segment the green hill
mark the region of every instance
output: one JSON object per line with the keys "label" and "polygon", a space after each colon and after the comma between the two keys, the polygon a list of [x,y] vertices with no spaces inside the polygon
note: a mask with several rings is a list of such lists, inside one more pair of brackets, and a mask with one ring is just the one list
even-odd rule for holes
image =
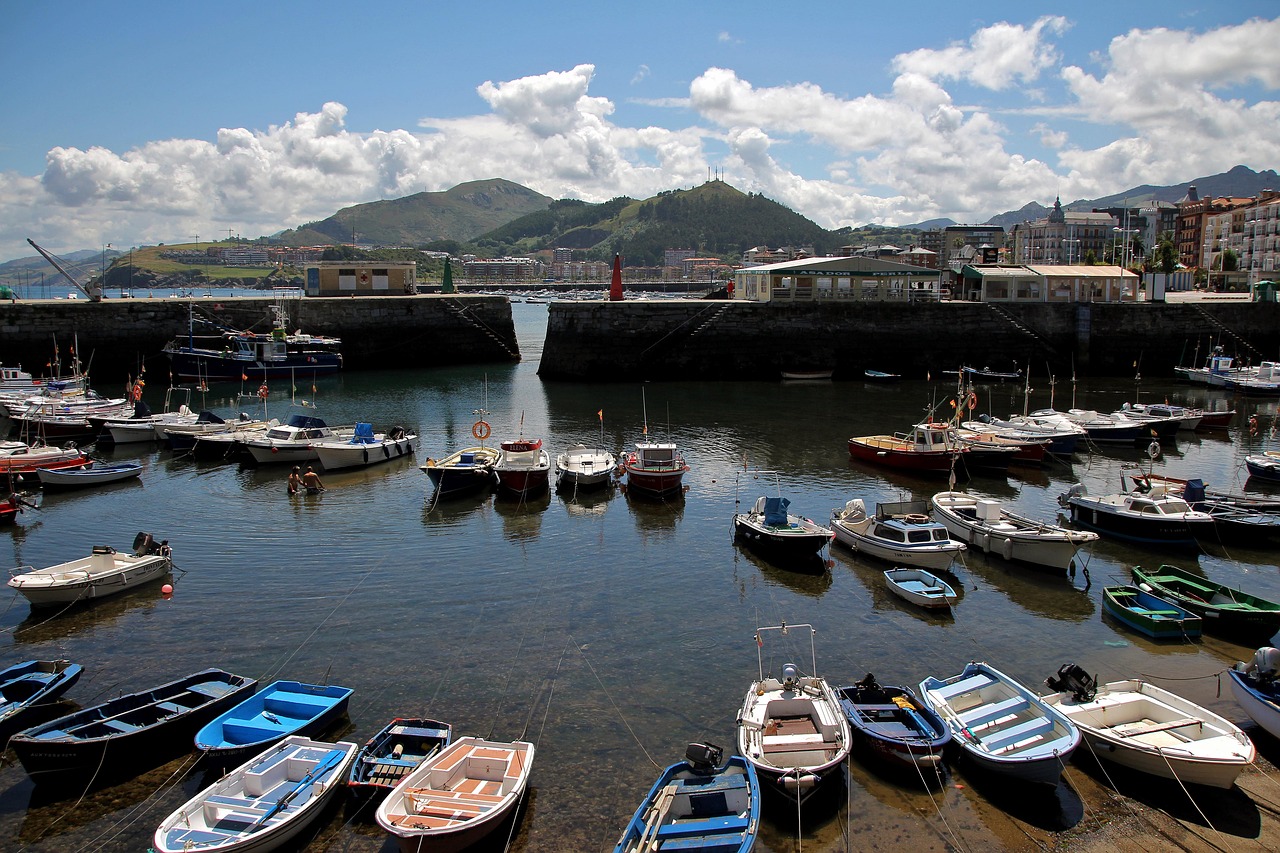
{"label": "green hill", "polygon": [[288,245],[316,245],[358,242],[379,245],[419,246],[438,241],[451,240],[465,242],[515,219],[547,208],[552,199],[503,178],[464,183],[442,192],[424,192],[397,199],[366,203],[344,208],[326,219],[277,234],[273,239]]}

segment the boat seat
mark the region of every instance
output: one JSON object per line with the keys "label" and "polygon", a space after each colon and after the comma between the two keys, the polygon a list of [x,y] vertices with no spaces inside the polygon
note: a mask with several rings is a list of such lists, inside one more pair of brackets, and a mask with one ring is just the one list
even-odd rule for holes
{"label": "boat seat", "polygon": [[266,698],[264,702],[264,709],[275,714],[282,714],[297,718],[310,719],[329,707],[332,703],[328,700],[322,701],[312,701],[304,697],[291,696],[286,698],[272,696]]}
{"label": "boat seat", "polygon": [[1181,617],[1182,615],[1179,611],[1173,610],[1154,610],[1137,607],[1131,607],[1126,608],[1137,614],[1158,617]]}
{"label": "boat seat", "polygon": [[747,779],[745,774],[722,774],[717,776],[710,777],[704,781],[700,779],[688,779],[680,780],[679,791],[694,794],[731,790],[737,788],[744,788],[748,787]]}
{"label": "boat seat", "polygon": [[205,818],[211,822],[217,819],[216,811],[220,809],[229,810],[260,817],[275,807],[275,803],[260,804],[257,800],[241,797],[211,794],[204,799]]}
{"label": "boat seat", "polygon": [[958,715],[958,719],[966,728],[984,725],[999,719],[1016,713],[1029,707],[1029,700],[1021,695],[988,705],[983,705]]}
{"label": "boat seat", "polygon": [[749,826],[749,819],[734,814],[719,817],[690,820],[681,820],[660,826],[657,833],[659,839],[677,838],[712,834],[745,832]]}
{"label": "boat seat", "polygon": [[786,752],[820,750],[826,746],[821,735],[815,734],[799,734],[797,735],[765,735],[762,739],[762,746],[766,753]]}
{"label": "boat seat", "polygon": [[178,704],[166,701],[158,703],[153,707],[167,715],[179,713],[190,709]]}
{"label": "boat seat", "polygon": [[945,700],[949,700],[966,693],[977,690],[995,683],[994,679],[984,673],[980,673],[953,683],[932,690],[936,695]]}
{"label": "boat seat", "polygon": [[1003,751],[1011,748],[1016,744],[1046,734],[1053,729],[1053,720],[1042,717],[1037,717],[1009,728],[996,731],[990,737],[982,738],[984,744],[990,751]]}
{"label": "boat seat", "polygon": [[1113,727],[1111,732],[1120,737],[1131,737],[1159,732],[1183,727],[1203,724],[1203,720],[1192,717],[1187,717],[1169,721],[1146,724],[1131,724]]}

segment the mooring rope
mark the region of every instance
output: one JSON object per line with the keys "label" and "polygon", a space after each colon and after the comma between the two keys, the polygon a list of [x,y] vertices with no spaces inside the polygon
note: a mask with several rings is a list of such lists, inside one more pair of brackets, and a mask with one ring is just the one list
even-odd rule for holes
{"label": "mooring rope", "polygon": [[571,634],[568,638],[574,643],[575,647],[595,679],[598,685],[608,700],[621,721],[653,766],[658,769],[662,769],[662,765],[654,760],[619,707],[617,703],[604,685],[589,658]]}

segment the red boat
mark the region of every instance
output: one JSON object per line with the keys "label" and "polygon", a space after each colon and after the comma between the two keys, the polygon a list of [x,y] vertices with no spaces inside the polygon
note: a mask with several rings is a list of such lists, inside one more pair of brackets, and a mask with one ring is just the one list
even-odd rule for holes
{"label": "red boat", "polygon": [[39,468],[57,469],[80,469],[91,463],[89,458],[80,450],[71,444],[63,448],[41,445],[29,446],[21,441],[0,442],[0,477],[36,477]]}
{"label": "red boat", "polygon": [[539,494],[547,489],[549,485],[550,459],[541,439],[527,439],[522,436],[517,439],[501,442],[499,456],[494,468],[501,491],[523,497]]}
{"label": "red boat", "polygon": [[859,460],[906,470],[946,473],[951,471],[955,462],[960,461],[963,468],[963,460],[969,452],[968,448],[955,437],[953,431],[944,423],[918,424],[910,434],[880,435],[853,437],[848,440],[850,456]]}
{"label": "red boat", "polygon": [[638,442],[633,450],[624,457],[623,464],[626,475],[626,485],[629,493],[639,493],[660,498],[680,494],[683,490],[683,477],[689,468],[673,443],[647,442]]}

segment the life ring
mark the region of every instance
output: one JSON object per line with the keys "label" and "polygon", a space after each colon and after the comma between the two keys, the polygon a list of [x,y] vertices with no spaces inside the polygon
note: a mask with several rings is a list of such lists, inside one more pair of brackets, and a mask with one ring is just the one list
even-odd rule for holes
{"label": "life ring", "polygon": [[978,402],[976,392],[971,391],[967,398],[967,408],[971,411],[976,409]]}
{"label": "life ring", "polygon": [[134,384],[132,391],[132,397],[135,402],[142,399],[143,389],[141,382],[139,382]]}
{"label": "life ring", "polygon": [[475,438],[482,441],[490,436],[491,432],[490,426],[487,422],[480,420],[475,423],[472,431]]}
{"label": "life ring", "polygon": [[358,276],[360,284],[364,285],[368,284],[370,280],[370,276],[368,272],[362,269]]}
{"label": "life ring", "polygon": [[913,513],[905,516],[905,520],[907,523],[918,524],[926,523],[929,521],[929,517],[925,514]]}
{"label": "life ring", "polygon": [[269,390],[268,386],[265,382],[261,384],[257,392],[257,395],[260,399],[265,400],[269,397]]}

